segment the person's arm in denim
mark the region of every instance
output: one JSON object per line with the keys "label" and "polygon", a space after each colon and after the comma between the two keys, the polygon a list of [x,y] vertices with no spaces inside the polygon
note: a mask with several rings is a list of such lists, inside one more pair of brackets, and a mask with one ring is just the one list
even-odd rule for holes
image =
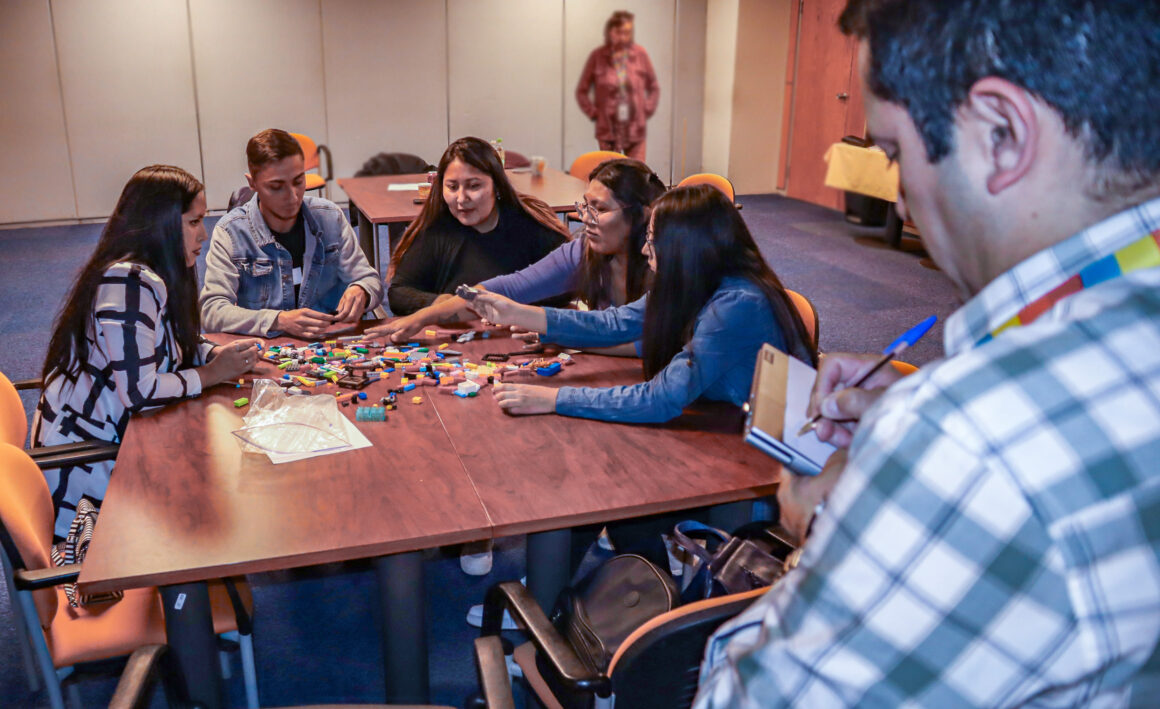
{"label": "person's arm in denim", "polygon": [[576,348],[586,348],[607,347],[639,340],[643,332],[644,314],[648,295],[628,304],[603,310],[580,311],[551,308],[545,308],[546,328],[540,339],[567,347]]}
{"label": "person's arm in denim", "polygon": [[479,284],[488,290],[499,294],[521,303],[532,303],[574,291],[585,246],[582,239],[575,239],[551,251],[548,255],[529,266],[513,273],[490,278]]}
{"label": "person's arm in denim", "polygon": [[369,311],[375,309],[383,302],[383,284],[381,278],[362,250],[357,236],[340,209],[338,217],[342,223],[342,245],[338,267],[339,279],[348,286],[357,285],[367,293],[368,300],[364,310]]}
{"label": "person's arm in denim", "polygon": [[603,388],[585,387],[562,387],[556,398],[556,413],[563,415],[604,420],[647,423],[668,421],[678,416],[722,376],[736,367],[746,368],[751,375],[755,363],[753,355],[765,340],[784,350],[784,337],[777,327],[769,304],[762,295],[743,291],[724,291],[714,296],[698,316],[692,339],[668,364],[649,381],[634,385]]}
{"label": "person's arm in denim", "polygon": [[213,231],[206,254],[206,266],[204,284],[200,293],[201,326],[204,332],[227,332],[250,335],[269,336],[279,334],[272,329],[280,310],[268,308],[254,310],[238,306],[238,291],[240,276],[231,256],[231,235],[219,225]]}

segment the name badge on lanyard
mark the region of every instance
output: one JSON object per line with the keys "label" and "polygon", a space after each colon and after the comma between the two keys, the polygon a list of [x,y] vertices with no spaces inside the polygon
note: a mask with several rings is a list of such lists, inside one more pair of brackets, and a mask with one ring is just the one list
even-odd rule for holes
{"label": "name badge on lanyard", "polygon": [[629,121],[630,115],[630,105],[626,102],[620,102],[617,106],[617,121],[621,123],[625,123]]}
{"label": "name badge on lanyard", "polygon": [[294,267],[292,273],[293,285],[300,286],[302,282],[303,278],[302,267]]}

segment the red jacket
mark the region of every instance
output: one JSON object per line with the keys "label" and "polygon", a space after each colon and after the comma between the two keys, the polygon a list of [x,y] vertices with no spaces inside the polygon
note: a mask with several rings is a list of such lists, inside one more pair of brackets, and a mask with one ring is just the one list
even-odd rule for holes
{"label": "red jacket", "polygon": [[[619,87],[610,46],[606,45],[592,51],[587,61],[576,89],[575,95],[582,111],[591,119],[596,121],[596,139],[610,141],[615,139],[613,124],[616,117]],[[634,43],[628,50],[628,91],[631,110],[627,139],[631,142],[638,142],[646,137],[646,121],[656,110],[659,100],[659,87],[655,73],[646,51]],[[590,89],[595,84],[595,102],[590,99]]]}

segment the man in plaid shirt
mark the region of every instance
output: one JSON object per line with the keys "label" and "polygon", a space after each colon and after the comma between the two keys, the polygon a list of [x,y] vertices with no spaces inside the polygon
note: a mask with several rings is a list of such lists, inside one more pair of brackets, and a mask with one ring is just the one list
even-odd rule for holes
{"label": "man in plaid shirt", "polygon": [[1160,706],[1160,73],[1160,3],[1152,0],[851,0],[839,23],[859,39],[869,132],[900,168],[905,197],[897,206],[916,221],[931,255],[962,292],[966,303],[945,324],[946,358],[897,383],[886,373],[859,389],[841,389],[865,368],[866,358],[831,354],[821,366],[810,409],[826,416],[818,435],[845,446],[815,479],[784,474],[779,494],[785,524],[808,537],[799,566],[752,607],[718,631],[707,647],[696,706]]}

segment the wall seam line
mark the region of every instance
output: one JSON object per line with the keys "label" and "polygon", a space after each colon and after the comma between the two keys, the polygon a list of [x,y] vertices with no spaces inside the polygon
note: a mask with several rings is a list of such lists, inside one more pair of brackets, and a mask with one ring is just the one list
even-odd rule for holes
{"label": "wall seam line", "polygon": [[63,87],[63,79],[60,54],[52,0],[48,0],[47,4],[48,8],[54,56],[56,61],[56,67],[58,90],[61,103],[63,128],[65,133],[66,150],[68,157],[69,170],[74,204],[74,215],[75,219],[82,219],[79,207],[79,195],[77,191],[77,182],[69,127],[68,112]]}
{"label": "wall seam line", "polygon": [[205,157],[200,110],[200,100],[198,88],[196,61],[192,23],[192,15],[191,0],[186,0],[187,20],[187,34],[189,42],[189,48],[191,75],[194,105],[200,171],[203,184],[206,180]]}

